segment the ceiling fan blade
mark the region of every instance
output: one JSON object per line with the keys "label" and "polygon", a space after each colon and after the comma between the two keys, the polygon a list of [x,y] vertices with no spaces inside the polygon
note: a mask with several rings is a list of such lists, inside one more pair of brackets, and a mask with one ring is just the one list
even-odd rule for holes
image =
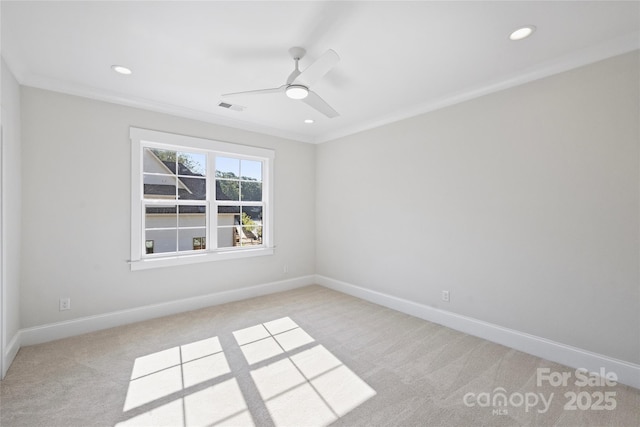
{"label": "ceiling fan blade", "polygon": [[306,86],[311,86],[321,78],[335,65],[339,62],[340,58],[336,52],[331,49],[329,49],[313,63],[298,75],[293,84],[302,84]]}
{"label": "ceiling fan blade", "polygon": [[280,93],[285,91],[286,87],[286,85],[284,85],[277,88],[264,89],[258,90],[245,91],[241,92],[229,93],[221,95],[223,97],[230,97],[240,95],[256,95],[267,94]]}
{"label": "ceiling fan blade", "polygon": [[330,118],[338,117],[339,113],[336,111],[328,104],[318,95],[314,91],[309,91],[308,96],[301,101],[303,102],[325,115]]}
{"label": "ceiling fan blade", "polygon": [[297,67],[296,65],[296,69],[294,69],[287,79],[286,84],[292,84],[301,73]]}

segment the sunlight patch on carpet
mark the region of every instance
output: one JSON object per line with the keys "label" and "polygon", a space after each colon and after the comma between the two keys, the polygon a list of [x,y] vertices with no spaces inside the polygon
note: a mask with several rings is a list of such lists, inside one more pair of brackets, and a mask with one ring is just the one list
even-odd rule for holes
{"label": "sunlight patch on carpet", "polygon": [[[137,357],[133,365],[123,409],[123,420],[114,427],[128,427],[144,425],[167,425],[183,427],[201,425],[213,426],[226,425],[254,426],[263,417],[269,417],[275,426],[303,425],[308,426],[327,426],[374,396],[376,392],[328,350],[287,316],[268,322],[234,331],[225,343],[233,348],[224,348],[217,336]],[[236,352],[235,359],[228,359],[228,351]]]}

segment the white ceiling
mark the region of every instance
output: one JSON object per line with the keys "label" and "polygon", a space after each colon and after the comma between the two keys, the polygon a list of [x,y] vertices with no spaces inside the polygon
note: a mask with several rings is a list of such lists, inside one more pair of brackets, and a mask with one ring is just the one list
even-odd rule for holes
{"label": "white ceiling", "polygon": [[[59,2],[1,1],[2,55],[21,84],[70,93],[310,142],[329,140],[612,56],[640,48],[640,2],[533,1],[363,2],[180,1],[170,2],[139,1]],[[226,110],[218,106],[223,93],[281,86],[294,67],[287,49],[300,45],[309,51],[299,64],[302,70],[331,47],[342,59],[313,89],[341,115],[329,120],[306,105],[280,94],[228,99],[247,108],[241,112]],[[538,28],[532,37],[515,43],[507,38],[511,31],[529,23]],[[114,64],[122,64],[134,70],[131,76],[118,75],[109,68]],[[316,120],[312,125],[302,123],[307,117]]]}

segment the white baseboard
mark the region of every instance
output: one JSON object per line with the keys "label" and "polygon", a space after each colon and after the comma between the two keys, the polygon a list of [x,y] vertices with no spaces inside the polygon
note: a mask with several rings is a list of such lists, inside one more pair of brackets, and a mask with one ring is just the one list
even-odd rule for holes
{"label": "white baseboard", "polygon": [[16,353],[19,346],[32,345],[118,326],[221,304],[293,289],[313,284],[316,276],[310,275],[286,280],[215,293],[173,301],[87,317],[22,329],[18,333]]}
{"label": "white baseboard", "polygon": [[640,389],[640,365],[620,360],[472,318],[428,306],[319,275],[310,275],[296,278],[158,304],[152,305],[23,329],[18,332],[9,343],[5,352],[3,367],[8,369],[21,346],[32,345],[159,317],[293,289],[313,284],[317,284],[420,318],[558,363],[574,368],[584,368],[597,373],[602,368],[617,375],[618,382]]}
{"label": "white baseboard", "polygon": [[11,340],[8,344],[6,349],[3,355],[3,364],[2,362],[3,371],[1,374],[0,378],[4,378],[9,367],[12,363],[16,356],[21,346],[21,334],[19,330]]}
{"label": "white baseboard", "polygon": [[640,365],[620,360],[525,333],[418,303],[361,287],[320,275],[315,275],[316,283],[325,287],[429,321],[521,351],[539,357],[577,369],[583,368],[596,373],[602,368],[617,375],[618,382],[640,389]]}

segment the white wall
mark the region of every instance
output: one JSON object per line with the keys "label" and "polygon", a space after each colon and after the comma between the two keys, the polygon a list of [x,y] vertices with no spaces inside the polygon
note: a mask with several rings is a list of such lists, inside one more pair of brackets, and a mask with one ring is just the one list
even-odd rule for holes
{"label": "white wall", "polygon": [[2,218],[2,246],[1,250],[2,258],[2,311],[2,342],[0,346],[3,360],[1,377],[3,377],[18,349],[18,345],[15,338],[20,328],[20,265],[21,229],[21,133],[20,110],[20,87],[2,58],[1,65],[1,118],[3,137],[0,169],[2,174],[1,180],[2,186],[1,194]]}
{"label": "white wall", "polygon": [[[25,328],[203,295],[313,274],[315,266],[314,223],[315,147],[311,145],[142,110],[26,87],[22,87],[23,150],[23,258],[21,312],[21,327]],[[144,128],[267,148],[275,149],[275,255],[132,272],[128,264],[130,241],[130,151],[129,126]],[[60,296],[70,296],[72,309],[61,312],[57,309]],[[285,263],[288,267],[288,275],[283,272]]]}
{"label": "white wall", "polygon": [[[317,245],[316,271],[319,275],[474,318],[636,364],[640,362],[639,192],[639,58],[638,51],[318,146],[316,163]],[[440,290],[450,290],[451,303],[440,301]]]}

